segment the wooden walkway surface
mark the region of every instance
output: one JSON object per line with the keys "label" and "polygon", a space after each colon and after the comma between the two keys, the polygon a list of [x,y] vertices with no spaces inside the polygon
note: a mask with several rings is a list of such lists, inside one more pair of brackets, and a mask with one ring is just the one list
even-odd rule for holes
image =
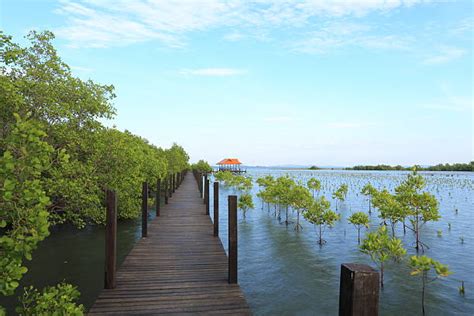
{"label": "wooden walkway surface", "polygon": [[239,285],[227,283],[227,257],[219,238],[213,236],[213,226],[209,216],[205,215],[205,205],[200,197],[197,185],[191,173],[188,173],[178,190],[173,195],[168,204],[161,208],[161,215],[148,224],[148,237],[139,240],[117,272],[117,285],[115,289],[102,291],[88,315],[129,315],[184,314],[249,315],[250,311]]}

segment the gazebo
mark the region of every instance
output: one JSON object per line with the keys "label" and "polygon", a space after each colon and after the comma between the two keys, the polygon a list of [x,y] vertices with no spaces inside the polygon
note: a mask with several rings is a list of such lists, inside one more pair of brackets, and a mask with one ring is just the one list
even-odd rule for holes
{"label": "gazebo", "polygon": [[218,169],[218,171],[228,171],[238,173],[245,172],[245,170],[241,169],[241,167],[242,163],[236,158],[227,158],[222,160],[217,163]]}

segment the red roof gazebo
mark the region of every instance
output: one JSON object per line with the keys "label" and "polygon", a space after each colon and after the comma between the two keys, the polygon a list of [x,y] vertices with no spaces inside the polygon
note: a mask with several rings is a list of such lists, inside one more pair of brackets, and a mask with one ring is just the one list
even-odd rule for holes
{"label": "red roof gazebo", "polygon": [[222,171],[241,172],[245,172],[245,170],[242,170],[240,166],[243,164],[236,158],[225,158],[217,163],[218,167],[218,171]]}

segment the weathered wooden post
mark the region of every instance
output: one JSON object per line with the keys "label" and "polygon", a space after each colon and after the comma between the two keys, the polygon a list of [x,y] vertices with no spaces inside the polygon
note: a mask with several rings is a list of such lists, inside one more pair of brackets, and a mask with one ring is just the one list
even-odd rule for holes
{"label": "weathered wooden post", "polygon": [[219,233],[219,184],[218,182],[214,182],[214,187],[213,194],[214,200],[213,198],[214,204],[214,218],[213,216],[214,222],[214,236],[217,237]]}
{"label": "weathered wooden post", "polygon": [[176,173],[172,173],[172,192],[175,193],[176,187]]}
{"label": "weathered wooden post", "polygon": [[160,207],[161,201],[161,180],[159,179],[157,180],[156,191],[155,201],[156,205],[156,216],[159,217],[160,215],[160,211],[161,205]]}
{"label": "weathered wooden post", "polygon": [[203,199],[204,205],[206,202],[206,183],[208,183],[208,177],[207,172],[204,176],[204,188],[203,197],[204,201]]}
{"label": "weathered wooden post", "polygon": [[142,187],[142,238],[147,236],[147,228],[148,210],[148,186],[147,182],[143,182]]}
{"label": "weathered wooden post", "polygon": [[106,190],[106,219],[105,242],[105,264],[104,285],[105,289],[111,289],[115,288],[116,284],[116,260],[117,238],[117,200],[116,193],[111,190]]}
{"label": "weathered wooden post", "polygon": [[361,264],[346,263],[341,265],[340,287],[339,308],[339,316],[351,316],[355,315],[372,316],[378,316],[379,288],[379,272],[367,265]]}
{"label": "weathered wooden post", "polygon": [[205,197],[206,211],[206,215],[209,215],[210,213],[210,180],[208,179],[206,179],[205,186]]}
{"label": "weathered wooden post", "polygon": [[173,197],[172,196],[173,190],[172,175],[171,173],[169,176],[168,182],[169,181],[168,185],[169,193],[168,191],[169,195],[169,198]]}
{"label": "weathered wooden post", "polygon": [[199,172],[198,171],[196,180],[198,184],[199,194],[200,192],[200,197],[202,197],[202,174]]}
{"label": "weathered wooden post", "polygon": [[166,205],[167,203],[168,205],[168,187],[167,189],[168,182],[166,176],[163,182],[164,199]]}
{"label": "weathered wooden post", "polygon": [[237,259],[238,253],[237,249],[238,245],[237,240],[237,196],[231,194],[228,198],[228,249],[229,253],[228,262],[228,283],[232,284],[237,282]]}

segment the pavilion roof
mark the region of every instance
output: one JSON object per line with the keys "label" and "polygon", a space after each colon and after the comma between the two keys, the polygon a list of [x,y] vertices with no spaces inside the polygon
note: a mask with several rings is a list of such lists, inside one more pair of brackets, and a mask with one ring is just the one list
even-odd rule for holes
{"label": "pavilion roof", "polygon": [[218,162],[217,165],[238,165],[243,164],[238,160],[240,159],[234,158],[227,158]]}

